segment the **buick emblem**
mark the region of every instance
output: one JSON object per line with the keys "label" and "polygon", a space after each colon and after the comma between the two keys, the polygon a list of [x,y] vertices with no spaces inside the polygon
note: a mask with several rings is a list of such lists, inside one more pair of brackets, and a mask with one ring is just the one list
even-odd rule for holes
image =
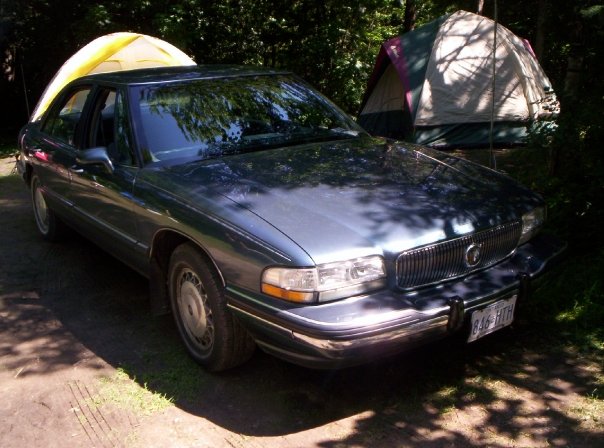
{"label": "buick emblem", "polygon": [[480,261],[481,257],[481,249],[479,245],[473,243],[465,250],[465,262],[468,267],[474,267],[478,265]]}

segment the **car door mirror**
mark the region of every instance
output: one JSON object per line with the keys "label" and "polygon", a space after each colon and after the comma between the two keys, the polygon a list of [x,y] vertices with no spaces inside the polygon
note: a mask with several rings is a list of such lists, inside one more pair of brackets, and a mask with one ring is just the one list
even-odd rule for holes
{"label": "car door mirror", "polygon": [[77,163],[81,165],[103,165],[108,173],[113,173],[114,167],[112,162],[108,155],[106,147],[96,147],[80,151],[76,159]]}

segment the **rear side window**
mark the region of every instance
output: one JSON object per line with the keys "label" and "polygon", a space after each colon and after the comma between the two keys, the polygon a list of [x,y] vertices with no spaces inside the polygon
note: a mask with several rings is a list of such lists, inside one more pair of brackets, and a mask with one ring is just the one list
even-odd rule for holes
{"label": "rear side window", "polygon": [[68,94],[58,107],[52,108],[47,119],[44,124],[42,131],[63,142],[73,146],[75,145],[76,135],[82,112],[87,99],[91,91],[90,87],[80,88]]}

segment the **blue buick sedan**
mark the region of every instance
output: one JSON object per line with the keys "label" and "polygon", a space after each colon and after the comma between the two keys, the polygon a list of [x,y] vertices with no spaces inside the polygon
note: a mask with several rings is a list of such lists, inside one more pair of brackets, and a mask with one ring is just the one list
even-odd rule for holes
{"label": "blue buick sedan", "polygon": [[512,324],[518,304],[529,299],[530,285],[561,253],[565,244],[539,232],[546,216],[543,199],[500,173],[428,148],[371,137],[335,105],[290,73],[256,68],[231,66],[197,66],[126,71],[85,76],[68,84],[40,118],[27,124],[21,131],[19,171],[30,188],[35,222],[44,239],[55,240],[76,230],[149,279],[151,308],[157,314],[172,312],[181,338],[192,357],[210,371],[226,370],[248,360],[256,346],[283,359],[308,367],[335,368],[366,362],[462,331],[470,342]]}

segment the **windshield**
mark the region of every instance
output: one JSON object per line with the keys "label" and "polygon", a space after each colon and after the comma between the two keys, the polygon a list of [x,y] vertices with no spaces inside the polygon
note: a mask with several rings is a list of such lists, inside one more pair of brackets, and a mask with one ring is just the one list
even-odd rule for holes
{"label": "windshield", "polygon": [[151,160],[158,161],[184,157],[198,160],[245,152],[318,141],[324,141],[355,137],[364,132],[355,122],[326,99],[297,79],[286,76],[267,75],[232,78],[200,80],[157,86],[145,87],[141,90],[139,100],[140,116],[146,142],[143,146],[144,151]]}

